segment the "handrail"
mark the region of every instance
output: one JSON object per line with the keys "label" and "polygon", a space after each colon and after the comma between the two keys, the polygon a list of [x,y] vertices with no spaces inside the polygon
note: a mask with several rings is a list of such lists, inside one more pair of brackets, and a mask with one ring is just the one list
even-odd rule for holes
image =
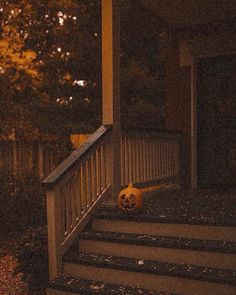
{"label": "handrail", "polygon": [[140,131],[132,130],[122,130],[122,136],[136,137],[143,138],[148,138],[152,137],[159,138],[166,138],[164,139],[172,138],[181,137],[181,133],[173,131],[168,130],[154,131],[138,130]]}
{"label": "handrail", "polygon": [[42,181],[42,186],[46,188],[47,189],[53,188],[63,177],[77,162],[81,160],[82,157],[86,156],[86,154],[94,145],[98,143],[105,133],[106,133],[111,129],[111,125],[102,125],[98,130],[93,133],[85,143],[81,145],[81,147],[72,152],[58,167],[48,175],[46,179]]}
{"label": "handrail", "polygon": [[49,175],[42,183],[46,190],[47,202],[48,238],[49,262],[49,273],[51,280],[62,273],[62,257],[74,242],[78,234],[85,226],[89,221],[96,208],[98,208],[111,193],[111,178],[110,167],[111,155],[110,126],[101,126],[81,147],[76,150]]}

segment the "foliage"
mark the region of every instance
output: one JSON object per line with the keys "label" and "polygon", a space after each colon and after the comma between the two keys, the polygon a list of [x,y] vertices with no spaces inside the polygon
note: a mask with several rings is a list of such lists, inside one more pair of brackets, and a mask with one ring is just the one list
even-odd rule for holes
{"label": "foliage", "polygon": [[45,288],[48,281],[48,259],[47,238],[46,227],[38,227],[36,228],[32,228],[26,231],[20,239],[16,248],[16,257],[19,263],[19,265],[15,271],[17,273],[23,273],[23,278],[28,284],[30,294],[45,295]]}
{"label": "foliage", "polygon": [[[0,119],[8,129],[16,127],[25,130],[39,130],[44,133],[52,134],[67,134],[71,132],[90,131],[100,125],[101,100],[101,1],[81,0],[57,0],[28,0],[10,1],[4,0],[0,8],[1,26],[2,34],[0,40],[0,85],[1,89],[0,102],[2,112]],[[168,36],[162,24],[154,17],[133,1],[122,0],[121,37],[121,70],[122,108],[123,118],[127,113],[128,108],[135,105],[137,101],[147,101],[155,106],[157,113],[160,114],[160,107],[163,102],[163,79],[165,74],[164,61],[168,45]],[[132,118],[138,128],[138,118],[142,115],[142,109],[139,109],[137,115]],[[7,84],[11,93],[3,93]],[[16,121],[20,121],[17,126]]]}
{"label": "foliage", "polygon": [[0,204],[1,202],[0,211],[0,230],[2,233],[6,233],[10,231],[20,231],[31,226],[42,225],[46,223],[46,210],[45,198],[44,193],[41,187],[39,180],[30,173],[30,174],[14,176],[8,174],[2,173],[0,183]]}

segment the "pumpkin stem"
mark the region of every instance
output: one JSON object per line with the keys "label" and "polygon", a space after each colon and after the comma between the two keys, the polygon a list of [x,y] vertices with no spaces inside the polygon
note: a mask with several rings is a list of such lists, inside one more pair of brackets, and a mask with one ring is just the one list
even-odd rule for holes
{"label": "pumpkin stem", "polygon": [[128,188],[133,188],[133,184],[131,183],[129,183]]}

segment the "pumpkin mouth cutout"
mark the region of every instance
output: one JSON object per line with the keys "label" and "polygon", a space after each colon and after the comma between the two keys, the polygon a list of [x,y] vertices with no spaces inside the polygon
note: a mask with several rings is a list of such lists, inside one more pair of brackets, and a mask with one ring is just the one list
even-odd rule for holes
{"label": "pumpkin mouth cutout", "polygon": [[136,199],[135,195],[131,194],[129,195],[122,195],[120,198],[120,203],[121,207],[127,210],[131,210],[135,208]]}

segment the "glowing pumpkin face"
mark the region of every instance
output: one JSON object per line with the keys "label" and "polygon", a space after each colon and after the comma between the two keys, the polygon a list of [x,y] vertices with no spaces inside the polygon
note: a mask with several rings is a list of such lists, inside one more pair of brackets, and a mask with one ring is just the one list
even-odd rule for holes
{"label": "glowing pumpkin face", "polygon": [[133,188],[132,184],[131,183],[128,187],[128,188],[122,190],[119,195],[118,200],[118,205],[119,209],[120,209],[127,212],[131,212],[140,210],[142,206],[142,194],[140,190],[136,188]]}

